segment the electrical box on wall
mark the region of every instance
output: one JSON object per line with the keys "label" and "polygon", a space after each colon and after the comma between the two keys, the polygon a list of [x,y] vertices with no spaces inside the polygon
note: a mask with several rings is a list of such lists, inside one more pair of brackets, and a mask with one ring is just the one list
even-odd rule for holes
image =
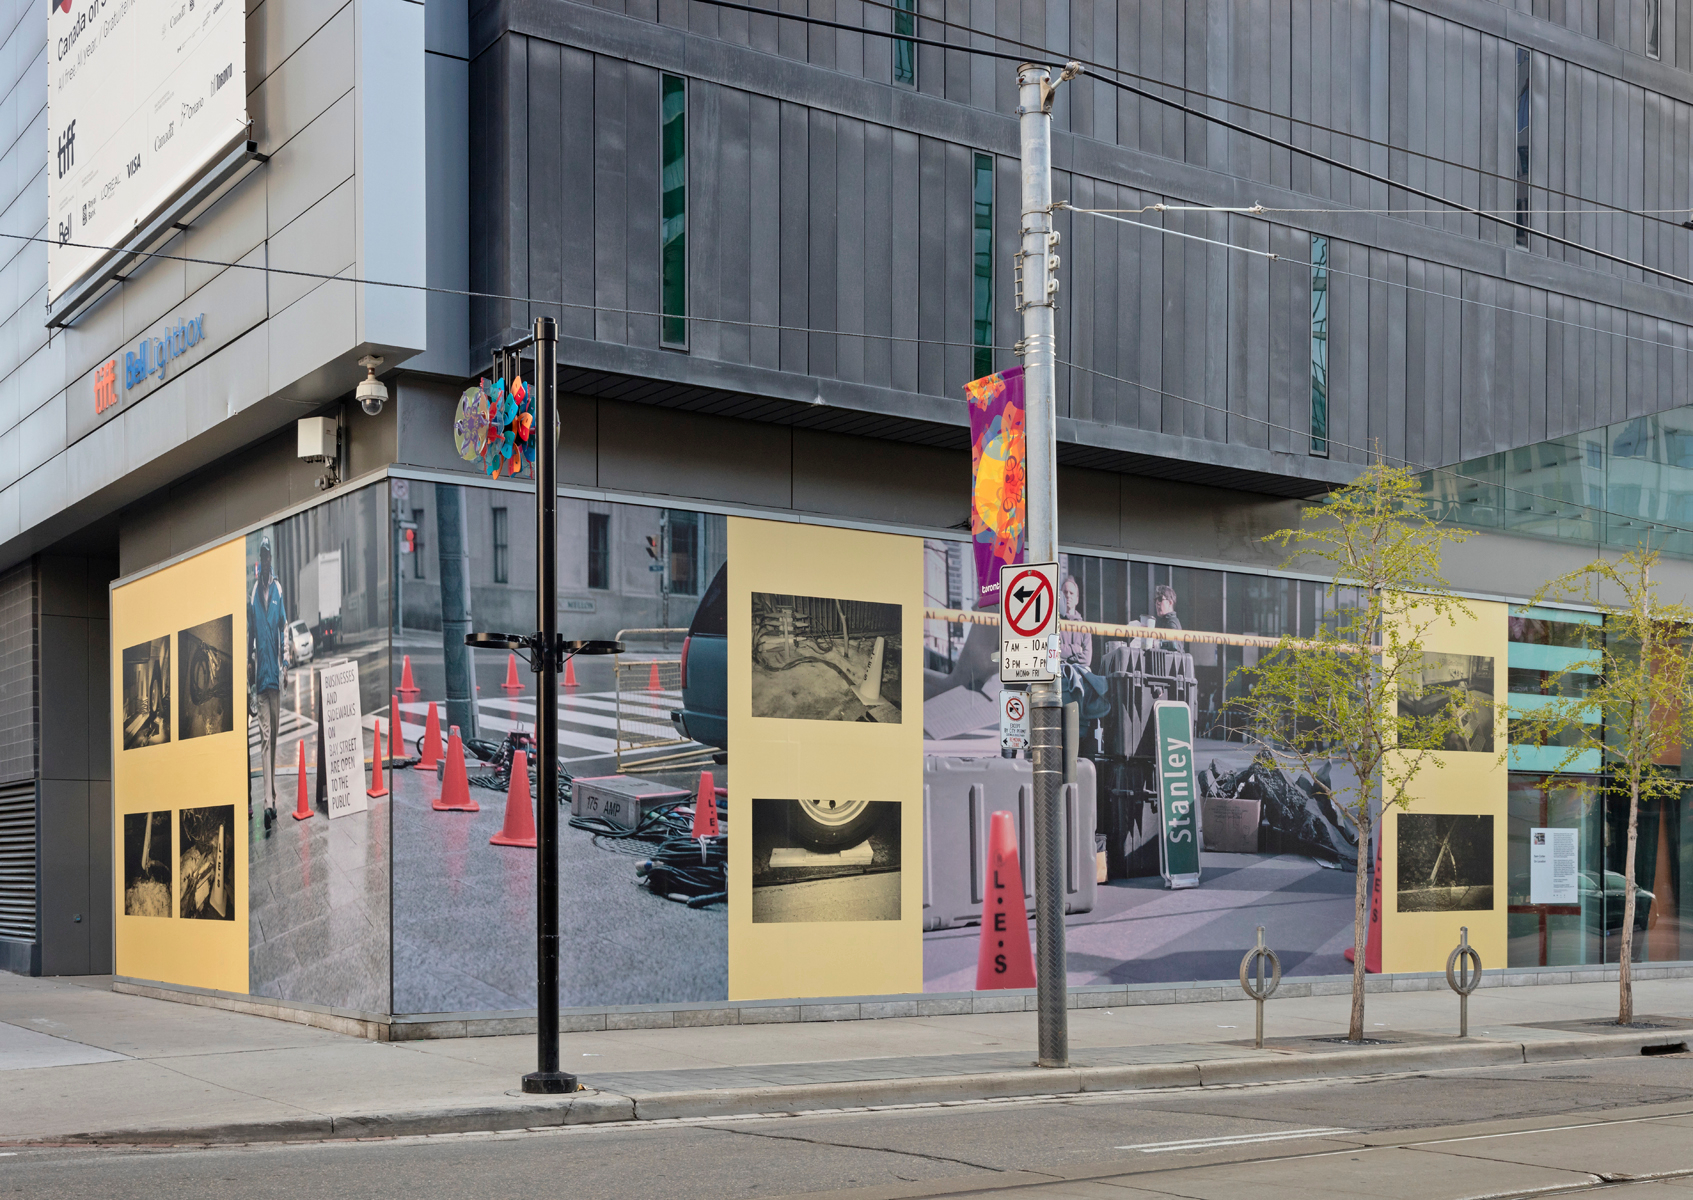
{"label": "electrical box on wall", "polygon": [[297,420],[297,457],[308,462],[334,461],[338,453],[337,422],[331,417],[311,417]]}

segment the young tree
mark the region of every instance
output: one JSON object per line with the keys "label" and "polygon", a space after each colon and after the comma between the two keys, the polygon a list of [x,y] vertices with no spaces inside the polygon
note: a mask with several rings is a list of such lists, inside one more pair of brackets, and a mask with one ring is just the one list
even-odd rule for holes
{"label": "young tree", "polygon": [[[1363,1040],[1373,800],[1407,808],[1413,779],[1426,767],[1443,765],[1436,753],[1460,732],[1465,711],[1454,696],[1425,689],[1421,678],[1425,634],[1438,622],[1452,623],[1469,611],[1447,586],[1440,572],[1443,547],[1467,536],[1430,519],[1415,474],[1377,460],[1351,483],[1302,511],[1300,526],[1267,536],[1290,552],[1287,566],[1320,566],[1330,578],[1331,615],[1308,637],[1286,635],[1252,667],[1230,677],[1246,689],[1229,706],[1245,718],[1249,733],[1269,754],[1294,761],[1316,780],[1328,775],[1333,804],[1357,830],[1360,858],[1355,881],[1353,986],[1349,1039]],[[1494,720],[1491,707],[1481,719]]]}
{"label": "young tree", "polygon": [[1693,607],[1659,600],[1651,574],[1660,554],[1643,545],[1616,559],[1600,559],[1547,583],[1533,603],[1556,599],[1581,601],[1602,613],[1603,625],[1581,625],[1586,654],[1552,678],[1549,695],[1531,707],[1513,707],[1514,740],[1543,742],[1551,735],[1566,734],[1566,752],[1554,771],[1569,770],[1583,755],[1598,759],[1603,769],[1600,793],[1628,797],[1628,817],[1624,864],[1624,898],[1619,959],[1619,1025],[1633,1023],[1632,966],[1637,887],[1635,875],[1638,820],[1641,802],[1677,800],[1685,785],[1674,765],[1693,734],[1693,642]]}

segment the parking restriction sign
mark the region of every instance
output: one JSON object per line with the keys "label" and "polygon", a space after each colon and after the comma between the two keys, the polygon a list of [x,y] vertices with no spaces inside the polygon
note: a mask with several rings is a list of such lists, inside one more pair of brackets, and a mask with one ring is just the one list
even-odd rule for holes
{"label": "parking restriction sign", "polygon": [[1008,565],[1000,569],[1000,679],[1007,682],[1047,682],[1055,679],[1055,670],[1048,653],[1050,639],[1057,636],[1057,563]]}

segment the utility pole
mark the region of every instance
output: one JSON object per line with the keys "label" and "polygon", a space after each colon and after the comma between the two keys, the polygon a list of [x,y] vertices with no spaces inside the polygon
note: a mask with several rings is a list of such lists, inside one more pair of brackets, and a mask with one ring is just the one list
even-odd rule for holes
{"label": "utility pole", "polygon": [[[1018,306],[1021,312],[1025,394],[1027,519],[1027,563],[1058,561],[1055,399],[1055,320],[1059,237],[1052,223],[1051,152],[1051,108],[1055,90],[1046,67],[1023,63],[1018,69],[1018,109],[1022,171],[1021,244],[1017,260]],[[1066,940],[1064,924],[1064,753],[1062,691],[1058,682],[1036,682],[1029,689],[1034,793],[1034,841],[1037,953],[1038,1065],[1051,1068],[1068,1067]],[[1060,84],[1080,74],[1079,64],[1069,63],[1059,78]]]}

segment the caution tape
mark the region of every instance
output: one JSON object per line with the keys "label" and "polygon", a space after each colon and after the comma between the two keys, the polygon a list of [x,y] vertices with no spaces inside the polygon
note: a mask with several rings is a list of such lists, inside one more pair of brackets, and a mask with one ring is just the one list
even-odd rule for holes
{"label": "caution tape", "polygon": [[[1059,631],[1085,633],[1110,638],[1131,639],[1140,638],[1196,644],[1213,644],[1272,649],[1283,647],[1328,649],[1347,653],[1356,652],[1357,647],[1346,643],[1313,641],[1306,639],[1288,639],[1249,634],[1239,634],[1134,625],[1121,625],[1061,619],[1057,622]],[[986,626],[999,626],[1000,613],[938,608],[925,608],[925,619]]]}

